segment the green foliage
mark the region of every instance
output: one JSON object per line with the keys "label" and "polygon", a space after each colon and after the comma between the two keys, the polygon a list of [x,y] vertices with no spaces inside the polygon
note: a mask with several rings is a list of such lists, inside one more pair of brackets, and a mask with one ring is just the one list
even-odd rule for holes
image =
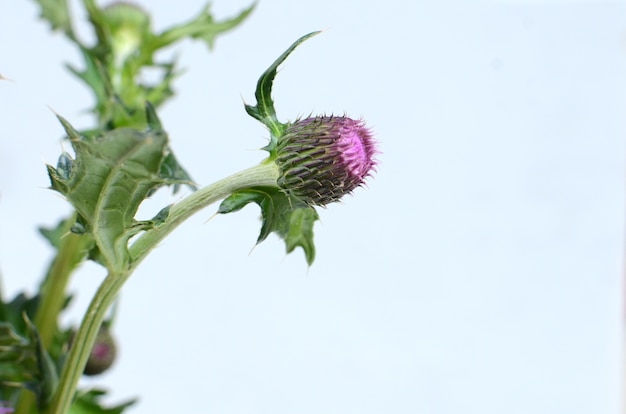
{"label": "green foliage", "polygon": [[312,265],[315,255],[315,249],[313,241],[313,224],[319,218],[314,208],[293,197],[288,196],[278,188],[268,187],[256,187],[233,193],[222,202],[218,209],[218,213],[225,214],[237,211],[252,202],[258,204],[262,212],[262,227],[257,240],[257,244],[265,240],[270,233],[274,232],[286,242],[286,252],[290,253],[298,246],[303,248],[308,265]]}
{"label": "green foliage", "polygon": [[86,392],[79,392],[75,400],[69,410],[68,414],[120,414],[128,407],[134,404],[137,400],[133,400],[111,407],[104,407],[100,399],[107,394],[105,391],[97,389],[92,389]]}
{"label": "green foliage", "polygon": [[[218,213],[223,214],[234,212],[239,210],[251,202],[258,204],[262,212],[262,225],[257,244],[265,240],[270,233],[274,232],[285,241],[287,253],[291,253],[298,245],[303,249],[308,265],[313,263],[315,255],[315,248],[313,240],[313,224],[319,218],[314,208],[292,195],[287,194],[278,188],[266,187],[255,187],[242,190],[234,193],[223,201],[218,209]],[[271,162],[275,157],[276,145],[285,132],[287,125],[278,120],[271,95],[273,84],[278,68],[297,47],[306,40],[320,33],[319,31],[310,33],[298,39],[279,56],[263,73],[258,80],[255,93],[257,103],[253,106],[246,103],[245,108],[247,113],[267,127],[270,132],[270,142],[264,149],[268,151],[270,155],[266,162]]]}
{"label": "green foliage", "polygon": [[22,336],[16,332],[12,324],[5,322],[0,322],[0,388],[7,392],[6,388],[13,388],[24,387],[34,392],[39,408],[46,404],[55,390],[58,379],[56,368],[51,358],[41,344],[35,327],[24,313],[26,335]]}
{"label": "green foliage", "polygon": [[[77,226],[75,218],[71,217],[72,218],[63,219],[58,222],[56,226],[52,227],[40,227],[39,230],[40,234],[49,242],[52,247],[58,249],[62,242],[69,232],[80,234],[82,226],[80,225]],[[70,155],[64,152],[59,158],[56,170],[58,174],[66,180],[69,179],[69,170],[63,168],[63,163],[68,159],[72,164],[73,162]],[[72,263],[73,266],[77,265],[84,258],[80,255],[76,255],[75,263]]]}
{"label": "green foliage", "polygon": [[[313,226],[318,217],[316,210],[302,200],[274,185],[279,168],[271,162],[276,158],[276,146],[288,126],[278,120],[271,94],[278,68],[301,43],[320,32],[314,32],[301,37],[273,62],[257,81],[255,105],[245,105],[246,112],[267,127],[270,133],[269,159],[259,165],[264,172],[257,175],[234,175],[214,184],[212,197],[201,189],[173,207],[166,206],[150,220],[136,221],[135,216],[141,203],[162,186],[172,186],[175,192],[182,184],[196,189],[187,171],[180,165],[169,146],[168,138],[156,114],[156,109],[174,95],[173,82],[179,73],[175,58],[157,61],[157,53],[183,39],[201,40],[210,50],[220,35],[238,26],[254,10],[254,4],[229,19],[215,21],[207,5],[192,19],[159,32],[152,31],[150,15],[128,2],[116,2],[100,8],[94,0],[80,0],[95,34],[95,43],[86,45],[74,32],[67,0],[33,0],[40,6],[40,16],[76,46],[82,58],[82,67],[68,66],[69,70],[91,90],[95,101],[91,109],[97,119],[93,128],[79,132],[64,118],[58,116],[74,153],[62,152],[56,166],[47,166],[52,189],[63,195],[75,211],[53,228],[39,230],[57,251],[38,293],[33,299],[20,294],[9,302],[0,301],[0,400],[15,404],[19,387],[27,388],[34,393],[39,412],[79,414],[119,414],[135,401],[109,407],[102,405],[103,390],[76,391],[84,357],[93,343],[95,328],[101,326],[106,312],[123,284],[140,260],[164,236],[193,212],[225,197],[217,212],[221,214],[234,212],[251,203],[259,204],[262,214],[262,224],[257,244],[274,232],[285,241],[287,254],[301,246],[309,266],[314,261]],[[108,274],[94,298],[76,335],[74,346],[67,348],[72,329],[58,329],[58,315],[70,300],[65,292],[70,275],[87,256],[107,267]],[[16,414],[33,414],[33,399],[24,398],[16,406]],[[130,256],[129,239],[144,231],[132,248],[144,246],[141,254]],[[144,71],[155,69],[158,73],[157,81],[143,82]],[[61,374],[57,388],[57,369]]]}
{"label": "green foliage", "polygon": [[[78,47],[83,58],[84,68],[80,69],[68,65],[69,70],[85,83],[92,91],[96,101],[92,111],[98,116],[98,126],[92,130],[82,132],[86,135],[125,126],[142,128],[145,123],[143,107],[145,102],[150,102],[157,108],[173,95],[172,82],[178,74],[175,58],[158,63],[155,59],[156,53],[186,38],[203,41],[211,50],[218,36],[235,28],[245,20],[254,9],[254,4],[229,19],[215,21],[207,4],[193,19],[166,29],[159,33],[152,31],[150,16],[140,8],[125,2],[117,2],[102,8],[98,7],[93,0],[82,0],[96,36],[96,43],[89,46],[76,37],[71,24],[70,13],[66,0],[35,0],[41,8],[41,17],[49,22],[54,30],[60,30]],[[154,83],[144,83],[141,76],[146,69],[157,69],[161,74],[160,79]]]}
{"label": "green foliage", "polygon": [[149,221],[136,221],[134,217],[141,203],[150,194],[158,188],[167,184],[184,184],[189,182],[179,177],[179,170],[173,166],[162,168],[164,161],[170,154],[167,145],[167,135],[161,128],[152,108],[148,107],[149,119],[153,120],[152,129],[142,132],[128,128],[115,129],[97,137],[85,137],[78,134],[67,121],[59,116],[76,154],[76,159],[72,160],[67,153],[62,155],[56,169],[48,164],[48,171],[51,181],[51,188],[64,195],[76,210],[78,216],[77,223],[81,233],[86,233],[93,237],[96,245],[90,256],[100,262],[111,271],[118,272],[124,271],[129,266],[128,240],[140,231],[146,230],[162,222],[163,218],[159,217],[159,222]]}
{"label": "green foliage", "polygon": [[5,303],[1,303],[0,305],[2,309],[2,322],[7,322],[18,332],[26,336],[27,330],[27,326],[24,314],[28,318],[32,318],[38,308],[39,300],[39,296],[31,297],[30,298],[23,293],[19,293],[12,300]]}
{"label": "green foliage", "polygon": [[[29,297],[22,293],[18,293],[12,300],[5,303],[0,302],[1,315],[0,322],[8,323],[19,334],[25,337],[29,337],[29,331],[34,329],[29,322],[36,314],[41,305],[41,295]],[[53,331],[53,339],[51,343],[47,348],[47,351],[54,361],[62,358],[69,334],[69,330],[58,330],[55,324]],[[66,309],[71,300],[71,296],[61,297],[61,309]]]}
{"label": "green foliage", "polygon": [[257,102],[255,106],[246,104],[245,109],[248,114],[262,123],[269,129],[271,136],[270,144],[265,148],[272,156],[277,139],[282,136],[286,128],[286,124],[280,122],[277,118],[271,94],[274,79],[277,73],[278,68],[297,47],[306,40],[320,33],[320,31],[313,32],[301,37],[295,42],[268,67],[258,80],[255,95]]}
{"label": "green foliage", "polygon": [[[31,316],[35,314],[41,302],[39,295],[31,298],[21,292],[11,300],[5,303],[0,301],[0,362],[0,401],[14,401],[19,394],[20,388],[25,388],[34,394],[38,407],[38,413],[43,409],[56,389],[58,368],[63,360],[72,334],[71,330],[56,330],[53,342],[46,351],[43,346],[36,328],[30,320]],[[131,401],[112,407],[104,407],[100,401],[105,392],[97,390],[91,390],[87,392],[79,392],[69,412],[74,413],[84,413],[97,414],[118,413],[135,402]],[[65,309],[70,300],[69,296],[64,302],[63,308]],[[56,229],[50,233],[56,234]]]}
{"label": "green foliage", "polygon": [[209,48],[212,49],[217,36],[236,27],[246,19],[253,10],[256,4],[254,4],[240,12],[236,17],[219,22],[215,22],[213,17],[210,12],[210,4],[207,4],[195,18],[184,24],[178,25],[166,30],[157,36],[151,46],[155,50],[164,47],[183,38],[187,37],[204,41]]}
{"label": "green foliage", "polygon": [[70,14],[69,9],[67,4],[67,0],[37,0],[41,8],[41,12],[40,17],[43,19],[48,21],[51,25],[52,30],[60,30],[64,32],[69,36],[72,35]]}

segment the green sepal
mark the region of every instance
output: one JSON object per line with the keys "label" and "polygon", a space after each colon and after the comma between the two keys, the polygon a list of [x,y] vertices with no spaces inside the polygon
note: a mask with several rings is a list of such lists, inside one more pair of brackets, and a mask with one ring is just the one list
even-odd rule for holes
{"label": "green sepal", "polygon": [[257,239],[257,244],[261,243],[273,232],[285,241],[287,254],[291,253],[298,246],[302,248],[309,266],[313,263],[315,256],[315,248],[313,240],[313,230],[314,222],[319,218],[315,209],[296,198],[288,196],[278,188],[268,187],[256,187],[235,192],[222,201],[218,209],[218,214],[225,214],[237,211],[241,209],[251,202],[258,204],[262,213],[262,224],[260,233]]}
{"label": "green sepal", "polygon": [[55,365],[41,343],[35,327],[24,312],[23,316],[26,328],[27,337],[23,337],[16,332],[11,324],[6,322],[0,322],[0,386],[16,388],[21,387],[27,388],[35,394],[38,406],[42,408],[51,398],[58,384],[58,377]]}
{"label": "green sepal", "polygon": [[257,102],[255,106],[245,104],[245,109],[248,114],[262,123],[268,128],[271,134],[271,141],[269,145],[262,149],[272,153],[276,144],[276,140],[282,136],[287,125],[278,120],[271,95],[274,79],[277,73],[278,68],[297,47],[306,40],[320,33],[320,31],[316,31],[303,36],[296,41],[271,64],[258,80],[255,95]]}
{"label": "green sepal", "polygon": [[68,171],[67,154],[62,155],[62,168],[47,166],[52,188],[65,196],[77,211],[77,227],[94,238],[96,245],[88,255],[100,262],[110,270],[119,271],[126,269],[129,263],[128,240],[140,231],[147,230],[158,224],[153,221],[136,221],[134,217],[142,201],[158,188],[164,185],[189,184],[186,173],[181,173],[182,168],[170,157],[168,169],[163,170],[164,161],[170,153],[167,144],[167,135],[161,128],[153,108],[148,104],[146,118],[152,127],[145,131],[126,128],[117,129],[96,137],[81,136],[64,118],[58,117],[69,138],[76,155]]}

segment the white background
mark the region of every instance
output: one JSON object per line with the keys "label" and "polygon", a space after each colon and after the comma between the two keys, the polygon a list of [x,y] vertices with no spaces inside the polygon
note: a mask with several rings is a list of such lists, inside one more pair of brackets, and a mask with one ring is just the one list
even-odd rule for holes
{"label": "white background", "polygon": [[[112,389],[111,403],[140,395],[140,401],[129,413],[311,414],[380,413],[572,414],[617,413],[620,407],[621,333],[626,112],[626,8],[623,2],[508,1],[490,2],[327,0],[262,0],[243,26],[218,39],[213,53],[200,43],[188,41],[174,48],[187,72],[174,84],[179,95],[160,112],[177,156],[199,184],[206,184],[261,161],[267,134],[263,127],[243,112],[242,98],[252,103],[257,76],[295,39],[313,30],[328,29],[302,45],[286,62],[276,80],[274,94],[280,119],[292,120],[302,115],[332,113],[363,117],[374,130],[381,147],[379,173],[352,197],[320,211],[321,221],[316,226],[317,260],[308,270],[301,250],[286,257],[283,242],[273,236],[252,251],[260,225],[256,206],[209,221],[214,209],[199,214],[172,234],[142,265],[123,290],[115,328],[121,350],[113,371],[91,382]],[[53,252],[36,232],[37,225],[52,225],[71,211],[66,202],[50,190],[43,162],[56,163],[62,131],[48,105],[80,128],[94,125],[84,110],[93,103],[87,90],[62,67],[63,61],[81,66],[79,55],[60,34],[51,35],[32,1],[0,0],[0,73],[16,82],[0,82],[0,265],[6,297],[24,289],[34,292]],[[157,30],[191,18],[203,5],[196,1],[143,0]],[[85,264],[71,283],[76,302],[63,323],[76,323],[104,272],[94,264]],[[214,0],[213,10],[219,19],[234,14],[250,3],[244,0]],[[179,198],[162,193],[144,207],[147,216]],[[70,2],[79,19],[85,17],[77,2]]]}

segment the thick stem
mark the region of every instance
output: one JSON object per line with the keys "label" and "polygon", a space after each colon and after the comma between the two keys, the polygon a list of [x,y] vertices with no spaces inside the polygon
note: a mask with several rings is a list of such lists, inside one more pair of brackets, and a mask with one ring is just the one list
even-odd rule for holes
{"label": "thick stem", "polygon": [[259,165],[232,175],[213,184],[205,187],[192,194],[171,208],[167,220],[157,227],[146,232],[134,242],[130,249],[131,265],[125,273],[109,273],[98,289],[90,304],[82,321],[62,370],[57,391],[46,410],[46,414],[66,414],[74,398],[75,390],[86,363],[99,329],[108,309],[112,303],[123,285],[137,266],[159,242],[179,225],[192,215],[200,210],[240,189],[259,186],[276,186],[278,170],[273,162]]}
{"label": "thick stem", "polygon": [[74,397],[75,390],[86,363],[107,310],[113,302],[130,273],[122,274],[109,273],[96,292],[83,318],[82,322],[73,342],[62,370],[58,388],[46,411],[50,414],[64,414],[68,411]]}
{"label": "thick stem", "polygon": [[241,171],[213,184],[203,188],[192,194],[177,204],[173,205],[165,222],[157,227],[141,235],[130,247],[131,267],[135,268],[143,259],[159,242],[179,225],[192,215],[213,203],[228,196],[233,192],[245,188],[260,186],[277,186],[278,169],[275,163],[269,162]]}

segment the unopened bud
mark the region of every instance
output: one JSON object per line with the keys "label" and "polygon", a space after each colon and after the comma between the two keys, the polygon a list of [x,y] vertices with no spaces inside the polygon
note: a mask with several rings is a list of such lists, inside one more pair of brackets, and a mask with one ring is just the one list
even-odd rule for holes
{"label": "unopened bud", "polygon": [[376,163],[375,156],[377,152],[376,144],[369,129],[365,127],[364,122],[345,117],[323,116],[299,120],[289,125],[284,134],[278,141],[276,162],[280,170],[278,185],[287,192],[300,198],[308,204],[322,206],[338,200],[363,184],[366,178],[374,171]]}
{"label": "unopened bud", "polygon": [[98,375],[109,369],[115,360],[116,354],[116,346],[109,329],[104,326],[100,328],[90,354],[83,373],[88,376]]}

